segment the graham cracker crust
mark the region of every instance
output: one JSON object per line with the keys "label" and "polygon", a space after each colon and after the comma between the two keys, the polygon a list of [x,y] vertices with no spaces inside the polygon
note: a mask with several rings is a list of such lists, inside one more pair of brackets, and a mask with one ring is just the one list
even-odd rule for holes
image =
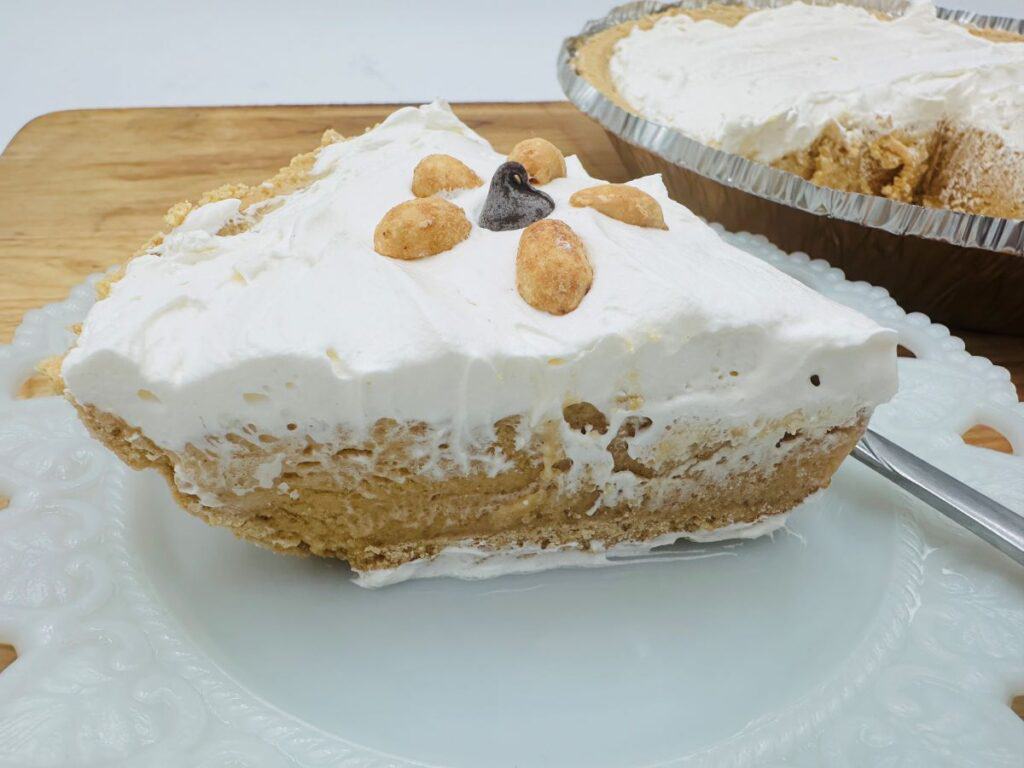
{"label": "graham cracker crust", "polygon": [[[843,191],[879,196],[916,205],[1008,218],[1024,218],[1024,153],[1007,149],[999,136],[971,128],[946,123],[929,132],[910,132],[897,128],[866,131],[834,123],[826,127],[808,148],[788,154],[770,163],[772,167],[791,172],[814,184]],[[620,95],[611,77],[610,64],[616,43],[636,29],[648,29],[663,17],[684,14],[696,20],[712,20],[730,27],[758,9],[743,6],[712,4],[699,9],[671,9],[601,31],[581,41],[573,61],[577,72],[623,110],[638,114]],[[969,27],[970,34],[999,43],[1024,43],[1024,36],[1001,30]],[[876,11],[878,18],[892,18]]]}

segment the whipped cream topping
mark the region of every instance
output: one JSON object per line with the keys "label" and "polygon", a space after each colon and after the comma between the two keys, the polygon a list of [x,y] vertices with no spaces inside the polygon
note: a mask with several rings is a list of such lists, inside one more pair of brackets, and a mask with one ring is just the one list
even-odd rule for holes
{"label": "whipped cream topping", "polygon": [[886,22],[862,8],[848,5],[814,6],[799,2],[750,14],[732,28],[710,20],[696,21],[683,14],[662,18],[648,30],[636,29],[616,44],[610,63],[611,77],[622,98],[644,117],[676,128],[702,143],[767,163],[809,146],[829,123],[837,122],[845,128],[930,130],[942,120],[996,134],[1011,149],[1024,150],[1024,44],[992,42],[969,33],[965,27],[938,19],[929,0],[913,0],[904,15]]}
{"label": "whipped cream topping", "polygon": [[[557,204],[552,217],[566,222],[581,237],[594,270],[594,285],[577,309],[564,316],[550,315],[528,306],[515,290],[515,256],[521,231],[493,232],[476,225],[488,186],[448,194],[474,224],[470,237],[446,252],[412,262],[387,258],[373,251],[373,228],[389,208],[409,198],[413,167],[428,153],[450,153],[487,181],[505,158],[457,119],[443,102],[397,111],[372,131],[320,150],[311,185],[266,203],[265,213],[247,231],[223,237],[216,232],[240,215],[237,199],[200,206],[156,248],[130,262],[124,275],[90,312],[76,346],[65,357],[62,374],[73,398],[119,416],[162,447],[176,452],[190,443],[208,452],[232,451],[232,443],[207,439],[250,429],[277,435],[307,435],[324,446],[357,436],[381,418],[425,422],[444,430],[452,452],[465,454],[492,439],[494,422],[521,413],[523,431],[560,416],[565,403],[588,400],[608,415],[613,426],[641,402],[643,414],[658,423],[687,417],[701,423],[746,424],[803,410],[842,421],[889,398],[895,389],[894,334],[724,242],[688,210],[670,200],[659,176],[632,182],[661,203],[668,230],[640,228],[567,203],[571,193],[596,183],[575,158],[568,158],[568,175],[542,187]],[[576,441],[581,466],[612,465],[604,447],[564,426],[566,442]],[[281,466],[280,457],[270,461],[258,484],[271,487]],[[179,486],[187,490],[196,485],[179,473]]]}

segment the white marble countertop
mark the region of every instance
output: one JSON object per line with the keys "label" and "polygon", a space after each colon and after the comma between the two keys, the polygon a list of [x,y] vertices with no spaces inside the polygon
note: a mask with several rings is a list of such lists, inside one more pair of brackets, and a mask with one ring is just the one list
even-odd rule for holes
{"label": "white marble countertop", "polygon": [[[300,103],[423,102],[439,96],[451,101],[562,100],[553,63],[562,38],[578,31],[586,19],[601,16],[619,0],[475,0],[291,0],[91,0],[34,0],[26,2],[1,1],[0,13],[0,147],[5,146],[19,128],[34,117],[55,110],[97,107]],[[950,5],[998,15],[1024,15],[1024,0],[945,0]]]}

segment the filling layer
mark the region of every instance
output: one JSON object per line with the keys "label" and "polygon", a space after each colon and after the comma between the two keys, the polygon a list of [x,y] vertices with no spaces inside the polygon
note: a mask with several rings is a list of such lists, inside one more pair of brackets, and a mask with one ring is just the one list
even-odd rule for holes
{"label": "filling layer", "polygon": [[[824,487],[863,431],[867,418],[863,413],[844,423],[830,424],[795,413],[785,420],[727,428],[678,422],[657,429],[643,416],[630,417],[613,430],[600,412],[586,403],[579,409],[567,408],[562,422],[525,435],[518,428],[522,418],[512,417],[495,424],[495,438],[467,468],[445,463],[430,469],[423,462],[445,437],[424,424],[377,423],[370,439],[330,451],[308,441],[280,441],[257,435],[231,436],[231,441],[243,449],[229,465],[191,451],[182,456],[163,450],[116,417],[86,407],[80,410],[89,429],[133,467],[159,469],[184,507],[209,523],[229,527],[239,536],[279,551],[345,558],[357,571],[371,571],[434,557],[446,548],[471,546],[491,551],[525,547],[590,549],[757,522],[767,516],[787,512],[809,494]],[[194,489],[180,479],[184,472],[200,479]],[[236,482],[254,486],[239,494],[231,488]]]}

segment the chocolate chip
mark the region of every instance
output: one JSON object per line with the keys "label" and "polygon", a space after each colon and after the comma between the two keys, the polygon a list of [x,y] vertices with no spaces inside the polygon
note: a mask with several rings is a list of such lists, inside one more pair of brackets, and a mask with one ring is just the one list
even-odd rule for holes
{"label": "chocolate chip", "polygon": [[550,215],[554,209],[555,205],[551,197],[530,185],[527,172],[522,164],[510,161],[502,164],[493,175],[487,197],[478,223],[481,227],[494,231],[503,231],[521,229]]}

